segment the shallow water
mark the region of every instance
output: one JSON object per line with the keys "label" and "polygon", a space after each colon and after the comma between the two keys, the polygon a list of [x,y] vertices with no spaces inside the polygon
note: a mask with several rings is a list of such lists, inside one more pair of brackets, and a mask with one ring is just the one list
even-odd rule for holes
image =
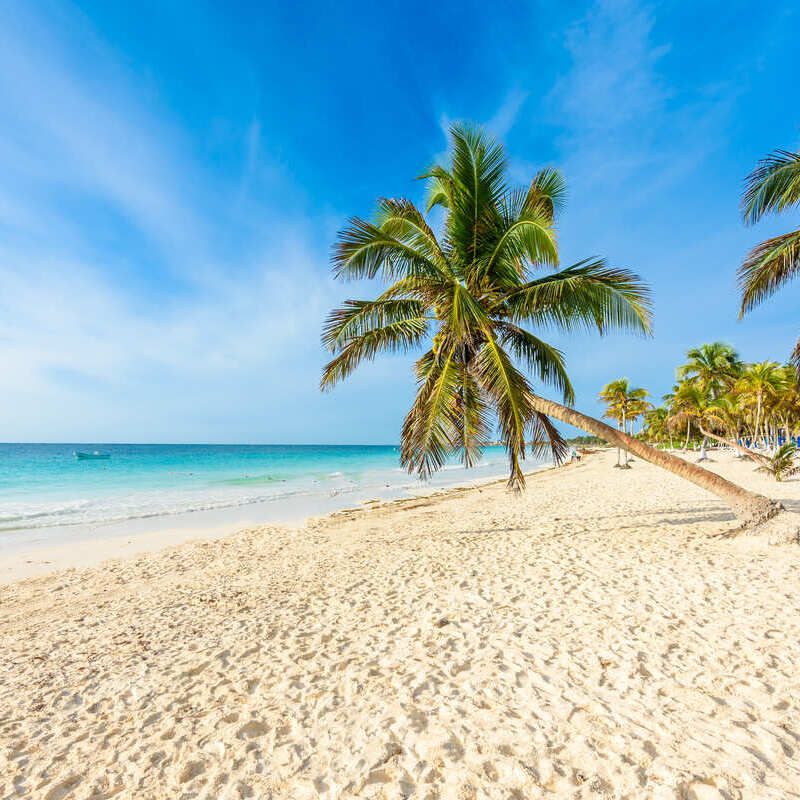
{"label": "shallow water", "polygon": [[[338,507],[370,497],[395,497],[418,491],[425,486],[400,468],[397,446],[118,444],[0,444],[0,538],[20,544],[33,534],[41,540],[42,529],[94,525],[269,503],[276,519],[282,517],[281,505],[308,506],[309,513],[336,498]],[[488,447],[479,466],[466,470],[456,463],[450,464],[427,485],[439,487],[503,476],[508,468],[503,448]],[[108,452],[109,460],[77,460],[74,450]],[[538,458],[526,463],[532,469],[543,462]],[[270,517],[269,508],[258,515],[262,519]]]}

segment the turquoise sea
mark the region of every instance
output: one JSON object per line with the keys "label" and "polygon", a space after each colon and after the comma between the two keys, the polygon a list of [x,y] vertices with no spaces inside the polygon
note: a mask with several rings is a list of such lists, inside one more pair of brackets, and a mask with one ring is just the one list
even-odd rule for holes
{"label": "turquoise sea", "polygon": [[[336,507],[352,506],[366,499],[396,497],[417,492],[425,486],[400,468],[397,446],[127,444],[0,444],[0,544],[13,538],[19,544],[35,533],[39,541],[46,530],[74,526],[95,526],[143,518],[161,517],[226,508],[259,507],[258,519],[281,518],[281,506],[290,500],[295,508],[309,509],[306,515]],[[440,487],[505,476],[507,464],[503,448],[488,447],[480,464],[469,471],[456,464],[448,465],[429,485]],[[111,458],[101,461],[77,460],[75,451],[107,451]],[[539,462],[533,461],[526,466],[533,470]]]}

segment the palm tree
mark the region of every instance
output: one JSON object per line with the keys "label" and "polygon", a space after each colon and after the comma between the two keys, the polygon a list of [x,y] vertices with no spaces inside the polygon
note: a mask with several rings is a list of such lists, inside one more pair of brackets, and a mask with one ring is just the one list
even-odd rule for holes
{"label": "palm tree", "polygon": [[[788,233],[764,241],[751,250],[738,270],[738,278],[741,295],[740,317],[772,295],[800,270],[800,228]],[[756,224],[766,213],[778,213],[800,203],[800,153],[777,150],[760,161],[747,178],[742,203],[742,214],[745,224]],[[800,338],[791,355],[791,362],[800,378]]]}
{"label": "palm tree", "polygon": [[567,446],[549,419],[531,406],[532,387],[517,361],[571,403],[573,392],[561,352],[526,329],[525,325],[553,326],[566,331],[591,326],[602,332],[613,326],[648,334],[650,325],[649,292],[637,275],[594,258],[536,277],[534,273],[558,262],[554,223],[564,197],[564,181],[558,172],[547,168],[536,175],[528,189],[511,189],[505,184],[506,160],[503,147],[475,127],[460,124],[452,128],[450,165],[433,167],[428,173],[428,210],[439,205],[447,212],[442,239],[437,238],[423,214],[408,200],[381,199],[375,223],[355,218],[339,235],[332,260],[335,276],[347,279],[382,278],[390,284],[376,300],[348,301],[327,318],[322,341],[337,356],[325,367],[321,385],[326,390],[351,373],[360,362],[383,351],[398,352],[425,345],[426,351],[416,364],[419,391],[402,429],[401,464],[425,480],[454,453],[467,467],[475,463],[490,437],[492,414],[496,415],[510,464],[509,486],[520,489],[525,483],[520,465],[529,439],[537,451],[549,445],[556,462],[563,458]]}
{"label": "palm tree", "polygon": [[793,431],[797,429],[800,418],[800,390],[793,367],[788,365],[782,368],[783,385],[771,405],[771,409],[774,420],[774,425],[777,435],[783,428],[788,442]]}
{"label": "palm tree", "polygon": [[[679,381],[686,381],[696,386],[705,396],[709,402],[713,402],[721,393],[731,386],[741,368],[739,358],[734,348],[724,342],[711,342],[688,350],[686,354],[687,362],[676,369],[676,376]],[[707,460],[708,435],[703,436],[699,461]]]}
{"label": "palm tree", "polygon": [[679,385],[672,401],[672,414],[669,420],[674,424],[682,421],[686,422],[688,431],[693,422],[703,436],[700,455],[697,462],[708,460],[706,449],[707,440],[710,435],[707,431],[707,427],[722,423],[709,391],[699,383],[686,382]]}
{"label": "palm tree", "polygon": [[672,437],[672,430],[668,423],[669,413],[666,407],[660,406],[651,409],[645,412],[645,433],[649,441],[658,443],[669,437],[671,450],[673,446]]}
{"label": "palm tree", "polygon": [[766,430],[762,430],[761,423],[765,400],[772,400],[785,386],[785,374],[778,362],[768,361],[751,364],[745,368],[737,382],[737,388],[745,400],[749,400],[755,407],[755,420],[753,430],[753,445],[762,434],[765,450],[768,446],[768,436]]}
{"label": "palm tree", "polygon": [[633,431],[634,423],[638,420],[645,417],[646,413],[653,408],[653,404],[645,399],[637,399],[633,398],[630,402],[626,411],[627,417],[630,424],[630,429],[629,433],[633,436]]}
{"label": "palm tree", "polygon": [[[641,388],[632,389],[627,378],[623,378],[611,382],[602,388],[598,398],[602,400],[609,406],[604,416],[617,420],[619,429],[624,433],[628,433],[627,421],[631,418],[631,434],[633,419],[631,413],[634,409],[634,403],[637,416],[644,412],[641,404],[650,393]],[[624,463],[620,463],[620,450],[618,449],[616,467],[629,468],[627,449],[625,451]]]}
{"label": "palm tree", "polygon": [[457,125],[452,128],[449,164],[428,170],[428,211],[437,205],[445,211],[442,235],[437,237],[424,215],[409,199],[380,199],[375,222],[354,218],[340,233],[332,256],[333,272],[340,279],[381,279],[388,285],[375,300],[349,300],[328,316],[321,340],[334,356],[324,369],[320,387],[330,389],[363,362],[383,353],[424,348],[415,368],[419,390],[401,430],[401,464],[425,480],[453,453],[466,465],[474,464],[490,436],[494,416],[510,460],[509,485],[515,489],[525,485],[521,465],[529,438],[539,452],[549,445],[556,461],[563,459],[567,447],[549,417],[571,424],[685,477],[724,498],[744,522],[765,519],[777,513],[776,503],[651,447],[569,407],[536,394],[518,362],[545,385],[555,387],[568,403],[574,396],[561,353],[526,328],[531,325],[566,331],[593,328],[602,334],[615,327],[645,334],[650,330],[649,291],[637,275],[593,258],[559,270],[554,225],[564,198],[564,181],[555,169],[541,170],[526,189],[511,189],[505,182],[506,160],[503,148],[474,126]]}
{"label": "palm tree", "polygon": [[732,384],[739,370],[740,361],[738,355],[733,347],[723,342],[704,343],[698,347],[689,349],[686,354],[687,362],[676,369],[676,376],[679,381],[688,380],[697,384],[710,394],[710,399],[714,400],[721,393]]}

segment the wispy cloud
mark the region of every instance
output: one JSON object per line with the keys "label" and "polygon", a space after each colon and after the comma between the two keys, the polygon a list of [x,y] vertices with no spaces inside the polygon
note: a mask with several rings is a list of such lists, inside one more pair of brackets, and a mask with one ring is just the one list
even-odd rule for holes
{"label": "wispy cloud", "polygon": [[509,90],[504,101],[492,117],[486,124],[487,129],[494,135],[500,139],[504,139],[512,129],[516,123],[523,105],[528,97],[529,93],[518,88],[514,88]]}
{"label": "wispy cloud", "polygon": [[[189,155],[192,149],[169,113],[128,82],[117,60],[77,21],[79,36],[70,45],[47,28],[47,20],[19,4],[12,24],[0,31],[0,105],[5,132],[0,149],[0,285],[0,362],[5,366],[0,397],[0,440],[41,439],[281,440],[338,440],[341,435],[325,416],[331,404],[316,391],[322,357],[317,340],[322,318],[342,293],[326,275],[330,220],[302,213],[303,193],[263,150],[261,125],[256,117],[241,134],[241,170],[212,170]],[[393,378],[380,368],[364,381]],[[80,60],[82,52],[92,53],[89,67]]]}

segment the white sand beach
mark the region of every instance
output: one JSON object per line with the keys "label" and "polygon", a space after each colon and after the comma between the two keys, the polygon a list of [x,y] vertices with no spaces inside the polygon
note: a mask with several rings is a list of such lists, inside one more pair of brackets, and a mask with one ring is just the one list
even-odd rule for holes
{"label": "white sand beach", "polygon": [[[768,545],[758,537],[729,535],[736,521],[716,497],[637,460],[629,471],[611,469],[615,454],[605,451],[575,465],[534,475],[522,497],[509,496],[499,484],[315,519],[302,528],[268,526],[12,583],[0,588],[2,681],[0,685],[0,797],[84,800],[91,798],[597,798],[789,798],[800,794],[800,547]],[[800,481],[775,482],[728,455],[709,466],[794,508],[800,507]]]}

